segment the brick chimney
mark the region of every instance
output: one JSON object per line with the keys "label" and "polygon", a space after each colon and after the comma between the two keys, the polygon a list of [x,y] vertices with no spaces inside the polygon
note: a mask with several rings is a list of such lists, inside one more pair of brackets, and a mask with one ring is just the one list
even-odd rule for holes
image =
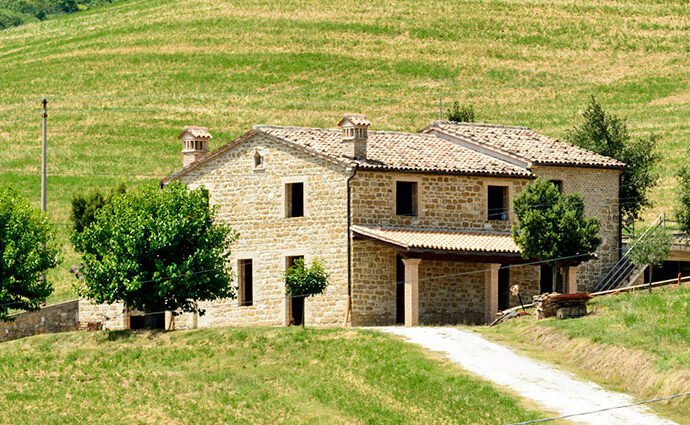
{"label": "brick chimney", "polygon": [[182,141],[183,167],[186,167],[200,159],[208,153],[208,142],[212,137],[206,128],[193,126],[185,126],[182,133],[177,137]]}
{"label": "brick chimney", "polygon": [[342,129],[342,135],[343,151],[346,156],[356,159],[366,159],[367,151],[368,128],[371,124],[364,114],[345,114],[338,124]]}

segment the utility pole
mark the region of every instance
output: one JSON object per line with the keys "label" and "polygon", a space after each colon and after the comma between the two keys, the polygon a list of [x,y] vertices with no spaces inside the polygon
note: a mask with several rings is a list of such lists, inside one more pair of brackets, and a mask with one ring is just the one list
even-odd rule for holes
{"label": "utility pole", "polygon": [[47,98],[44,96],[42,100],[43,109],[42,144],[42,174],[41,185],[42,183],[41,192],[41,208],[44,213],[47,209],[47,198],[46,194],[47,182]]}

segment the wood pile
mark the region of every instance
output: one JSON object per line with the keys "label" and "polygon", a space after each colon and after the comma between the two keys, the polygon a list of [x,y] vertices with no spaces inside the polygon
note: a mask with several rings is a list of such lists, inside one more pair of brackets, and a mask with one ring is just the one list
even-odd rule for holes
{"label": "wood pile", "polygon": [[581,317],[587,314],[586,304],[593,297],[588,293],[565,294],[551,293],[533,297],[535,309],[535,318],[540,319],[554,316],[561,319]]}

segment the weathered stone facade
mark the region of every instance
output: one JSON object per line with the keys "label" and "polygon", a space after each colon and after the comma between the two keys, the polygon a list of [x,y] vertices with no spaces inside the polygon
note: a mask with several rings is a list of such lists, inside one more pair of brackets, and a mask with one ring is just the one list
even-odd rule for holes
{"label": "weathered stone facade", "polygon": [[[421,228],[454,229],[473,229],[503,231],[509,230],[514,216],[511,208],[508,214],[508,220],[487,220],[487,198],[489,185],[504,186],[508,187],[508,206],[512,205],[512,201],[531,180],[526,178],[502,178],[475,176],[445,175],[358,171],[351,182],[352,191],[351,200],[353,225],[405,226]],[[395,186],[397,181],[418,182],[418,195],[419,208],[417,216],[396,216],[395,211]]]}
{"label": "weathered stone facade", "polygon": [[[327,161],[298,151],[266,137],[256,136],[226,153],[205,163],[179,179],[191,187],[203,186],[209,190],[212,203],[218,206],[218,218],[230,224],[241,236],[231,245],[232,265],[236,269],[239,260],[251,259],[254,267],[254,303],[250,306],[240,306],[238,300],[226,300],[199,304],[207,313],[194,319],[189,313],[175,318],[176,327],[192,327],[195,320],[198,327],[250,324],[257,325],[286,325],[290,318],[290,301],[285,295],[284,275],[287,265],[287,257],[303,255],[307,264],[319,258],[330,275],[330,283],[323,295],[309,298],[305,301],[305,322],[311,325],[342,325],[345,319],[347,300],[347,179],[351,173],[341,167]],[[297,182],[304,183],[304,217],[286,217],[285,184]],[[256,168],[255,157],[258,153],[263,159],[261,166]]]}
{"label": "weathered stone facade", "polygon": [[578,269],[577,279],[578,283],[578,291],[590,291],[598,280],[619,258],[620,253],[619,246],[619,193],[618,193],[620,170],[601,169],[593,168],[539,166],[532,168],[532,172],[539,177],[562,181],[562,189],[564,193],[579,193],[584,197],[586,215],[599,218],[600,222],[600,235],[602,242],[597,252],[597,258],[583,263]]}

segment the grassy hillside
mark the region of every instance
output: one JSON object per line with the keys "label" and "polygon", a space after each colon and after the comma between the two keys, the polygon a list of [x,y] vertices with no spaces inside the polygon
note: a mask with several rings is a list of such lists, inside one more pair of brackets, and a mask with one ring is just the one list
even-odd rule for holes
{"label": "grassy hillside", "polygon": [[[690,287],[687,283],[680,287],[656,288],[650,296],[646,291],[594,299],[589,306],[591,313],[584,318],[573,320],[562,320],[550,319],[538,321],[528,318],[510,321],[495,328],[482,330],[486,335],[522,348],[532,354],[585,373],[587,377],[637,395],[643,399],[689,391],[690,384]],[[690,396],[655,407],[685,421],[690,413]]]}
{"label": "grassy hillside", "polygon": [[0,30],[7,28],[24,24],[28,22],[36,22],[51,18],[57,15],[70,14],[85,10],[105,4],[113,3],[114,0],[0,0]]}
{"label": "grassy hillside", "polygon": [[500,425],[540,417],[518,406],[516,399],[450,366],[427,358],[414,346],[375,332],[347,330],[305,330],[297,328],[248,329],[222,329],[159,333],[102,332],[47,335],[0,344],[0,377],[3,383],[0,393],[0,422],[5,424],[42,425],[71,423],[128,424],[164,423],[169,424],[402,424],[415,423],[436,424],[463,423]]}
{"label": "grassy hillside", "polygon": [[[49,100],[49,208],[54,219],[65,228],[72,193],[115,184],[120,177],[134,183],[154,181],[178,168],[182,160],[176,136],[185,124],[207,125],[214,136],[214,148],[260,123],[334,127],[343,111],[367,112],[377,129],[417,130],[438,116],[438,95],[475,104],[479,121],[531,126],[555,137],[573,125],[590,94],[594,94],[608,109],[628,117],[635,133],[659,132],[663,140],[665,180],[656,195],[661,210],[672,204],[671,177],[690,141],[690,21],[690,6],[687,1],[605,0],[595,6],[587,2],[533,0],[529,1],[375,1],[350,7],[322,0],[304,1],[132,0],[49,21],[5,30],[0,35],[0,184],[13,183],[38,204],[40,185],[40,115],[38,98],[45,93]],[[69,253],[63,269],[50,277],[58,284],[56,299],[69,297],[67,268],[77,260]]]}

